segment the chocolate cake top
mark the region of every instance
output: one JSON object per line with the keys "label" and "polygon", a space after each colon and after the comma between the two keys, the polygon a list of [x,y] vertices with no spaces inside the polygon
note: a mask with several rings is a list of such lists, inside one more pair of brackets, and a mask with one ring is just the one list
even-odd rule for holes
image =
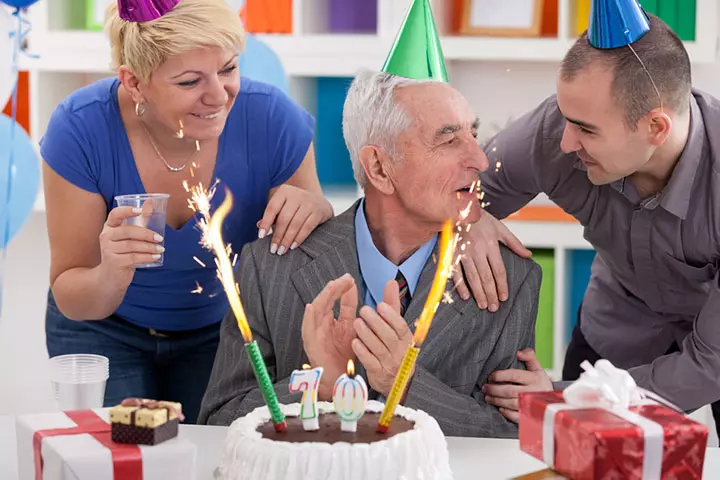
{"label": "chocolate cake top", "polygon": [[357,432],[347,432],[341,431],[341,419],[334,413],[324,413],[319,416],[320,429],[316,431],[305,431],[301,420],[297,417],[286,417],[287,431],[280,433],[276,433],[272,422],[268,421],[258,427],[257,431],[261,433],[263,437],[274,441],[295,443],[316,442],[331,444],[342,442],[353,444],[362,443],[370,443],[385,440],[395,435],[414,429],[414,423],[396,415],[390,425],[390,430],[386,433],[379,433],[375,431],[380,417],[380,413],[366,412],[357,423]]}

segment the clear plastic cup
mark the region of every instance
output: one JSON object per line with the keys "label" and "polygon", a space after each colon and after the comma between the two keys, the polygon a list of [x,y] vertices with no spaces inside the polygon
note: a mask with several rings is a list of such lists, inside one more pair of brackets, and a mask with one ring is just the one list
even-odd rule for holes
{"label": "clear plastic cup", "polygon": [[[166,221],[167,201],[170,194],[128,194],[114,197],[119,206],[128,206],[142,209],[144,211],[139,215],[125,220],[124,224],[140,226],[147,228],[157,233],[163,237],[163,241],[158,244],[164,246],[164,241],[166,225]],[[160,257],[157,261],[135,265],[136,268],[149,268],[162,266],[164,261],[164,253],[160,253]]]}
{"label": "clear plastic cup", "polygon": [[56,400],[61,411],[101,408],[103,407],[106,383],[109,376],[109,360],[105,356],[89,354],[69,354],[50,358],[50,373]]}

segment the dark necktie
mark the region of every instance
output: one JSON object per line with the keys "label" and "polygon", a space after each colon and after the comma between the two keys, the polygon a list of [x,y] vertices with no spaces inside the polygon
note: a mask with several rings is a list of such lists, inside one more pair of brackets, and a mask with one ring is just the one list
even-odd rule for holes
{"label": "dark necktie", "polygon": [[397,281],[399,288],[399,296],[401,308],[400,314],[404,316],[408,306],[410,304],[411,298],[407,282],[403,274],[398,270],[395,280]]}

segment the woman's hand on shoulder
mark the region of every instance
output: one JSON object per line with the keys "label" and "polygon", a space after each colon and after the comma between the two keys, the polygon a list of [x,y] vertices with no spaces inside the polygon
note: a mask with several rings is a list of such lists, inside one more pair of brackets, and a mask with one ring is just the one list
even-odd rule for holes
{"label": "woman's hand on shoulder", "polygon": [[263,238],[272,232],[271,252],[281,255],[303,243],[316,227],[333,217],[334,212],[331,204],[323,195],[288,184],[283,184],[271,191],[270,198],[262,219],[257,224],[259,231],[259,238]]}

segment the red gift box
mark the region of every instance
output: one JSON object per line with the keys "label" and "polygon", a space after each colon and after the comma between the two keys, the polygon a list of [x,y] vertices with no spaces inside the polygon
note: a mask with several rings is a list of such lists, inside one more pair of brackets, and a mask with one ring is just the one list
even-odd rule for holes
{"label": "red gift box", "polygon": [[643,475],[666,479],[701,479],[708,435],[708,428],[671,409],[655,403],[648,403],[623,409],[614,410],[566,405],[562,392],[520,393],[519,402],[520,417],[519,426],[520,449],[546,463],[559,473],[577,480],[624,479],[644,479]]}

